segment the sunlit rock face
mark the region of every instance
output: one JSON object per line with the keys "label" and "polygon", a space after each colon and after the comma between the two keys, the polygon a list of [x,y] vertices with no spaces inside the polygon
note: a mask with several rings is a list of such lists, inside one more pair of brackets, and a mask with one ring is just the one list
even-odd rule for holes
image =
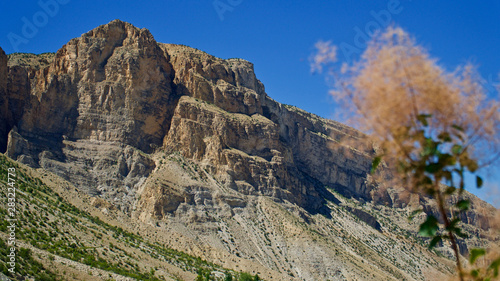
{"label": "sunlit rock face", "polygon": [[[10,135],[6,149],[9,156],[32,166],[46,168],[76,183],[93,194],[106,194],[125,193],[120,199],[131,205],[134,191],[156,166],[147,155],[156,151],[179,152],[185,157],[202,162],[225,185],[245,194],[260,194],[292,201],[317,212],[325,204],[322,195],[326,186],[338,187],[351,194],[370,197],[365,179],[369,158],[360,153],[346,157],[342,152],[329,149],[337,138],[355,131],[332,121],[325,120],[296,108],[279,104],[266,95],[263,84],[255,77],[252,63],[239,59],[223,60],[186,46],[157,43],[149,31],[117,20],[88,32],[64,45],[52,58],[51,62],[39,68],[13,65],[3,77],[10,77],[11,83],[10,93],[22,98],[22,112],[8,128],[3,128],[4,142],[9,131]],[[7,71],[6,58],[2,53],[2,71]],[[8,92],[6,81],[2,81],[2,92]]]}

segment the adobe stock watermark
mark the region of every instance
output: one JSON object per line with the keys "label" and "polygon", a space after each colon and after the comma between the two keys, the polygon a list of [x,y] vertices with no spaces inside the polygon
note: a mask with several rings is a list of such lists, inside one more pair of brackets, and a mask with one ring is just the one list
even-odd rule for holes
{"label": "adobe stock watermark", "polygon": [[17,227],[16,210],[16,169],[12,167],[8,168],[8,172],[7,185],[8,185],[7,192],[7,217],[6,221],[8,222],[7,230],[8,234],[7,242],[8,246],[7,263],[8,267],[7,270],[11,273],[15,273],[16,263],[16,231]]}
{"label": "adobe stock watermark", "polygon": [[485,90],[489,93],[494,93],[498,88],[500,91],[500,73],[496,80],[492,74],[489,74],[481,83]]}
{"label": "adobe stock watermark", "polygon": [[220,21],[224,21],[224,14],[227,12],[231,12],[233,11],[235,7],[239,6],[243,1],[244,0],[213,0],[212,4],[220,20]]}
{"label": "adobe stock watermark", "polygon": [[377,30],[381,30],[387,27],[391,23],[393,15],[397,15],[403,11],[403,7],[400,0],[389,0],[386,9],[381,10],[377,12],[371,9],[370,14],[374,19],[365,24],[364,29],[361,29],[358,25],[353,28],[355,32],[354,41],[354,46],[346,42],[342,42],[338,47],[344,57],[345,61],[350,65],[355,54],[359,55],[366,47],[371,38]]}
{"label": "adobe stock watermark", "polygon": [[21,34],[10,32],[7,36],[8,40],[9,40],[12,47],[15,52],[19,52],[19,46],[22,44],[27,44],[29,40],[33,38],[38,34],[39,30],[47,25],[49,21],[49,19],[55,17],[59,13],[61,5],[65,5],[71,1],[69,0],[39,0],[37,3],[40,8],[38,11],[33,14],[30,18],[22,17],[21,20],[23,24],[21,28]]}

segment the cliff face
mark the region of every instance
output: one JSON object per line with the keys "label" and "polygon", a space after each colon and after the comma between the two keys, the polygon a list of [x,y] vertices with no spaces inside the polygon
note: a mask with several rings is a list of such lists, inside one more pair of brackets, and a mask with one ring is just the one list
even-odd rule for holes
{"label": "cliff face", "polygon": [[[139,151],[150,152],[156,147],[161,146],[163,138],[169,128],[171,116],[177,103],[172,88],[172,70],[167,58],[148,30],[141,30],[123,22],[115,21],[107,25],[95,29],[71,41],[60,49],[50,65],[36,71],[32,78],[31,98],[27,109],[18,125],[17,130],[12,132],[7,150],[7,155],[33,166],[46,168],[74,182],[79,182],[81,188],[94,194],[124,192],[126,197],[131,195],[127,192],[149,173],[154,166],[151,160],[141,155]],[[124,208],[131,203],[130,198],[113,197],[124,202]]]}
{"label": "cliff face", "polygon": [[11,129],[18,124],[23,115],[24,111],[27,106],[26,102],[29,98],[30,86],[29,73],[25,68],[18,66],[8,66],[8,59],[3,50],[0,47],[0,105],[1,113],[0,113],[2,121],[0,125],[0,151],[5,152],[7,144],[8,134]]}
{"label": "cliff face", "polygon": [[[164,231],[203,236],[202,240],[191,237],[189,249],[194,254],[229,265],[239,257],[254,261],[277,272],[307,280],[321,280],[330,276],[349,276],[344,267],[355,269],[363,258],[356,243],[346,249],[329,243],[347,243],[343,229],[352,228],[352,237],[375,236],[385,245],[392,243],[379,233],[388,229],[378,218],[390,218],[391,223],[405,217],[411,206],[425,205],[429,213],[436,210],[432,202],[417,195],[409,195],[394,189],[381,191],[366,182],[371,162],[370,152],[338,144],[341,138],[358,138],[360,133],[339,123],[321,118],[294,107],[280,104],[267,96],[263,84],[255,77],[252,63],[239,59],[223,60],[186,46],[157,43],[149,31],[117,20],[71,40],[54,55],[23,62],[12,54],[7,67],[7,56],[0,50],[0,107],[3,121],[0,125],[0,148],[17,161],[52,172],[74,184],[79,190],[102,198],[143,223],[165,222]],[[432,268],[438,272],[443,270],[428,263],[411,273],[404,273],[405,262],[395,267],[365,241],[366,250],[380,258],[366,269],[383,278],[418,278],[422,268]],[[474,198],[473,209],[463,219],[472,232],[487,231],[490,206]],[[315,231],[328,238],[319,242],[302,225],[316,225]],[[197,251],[201,240],[214,247],[211,253]],[[374,229],[360,230],[350,224],[366,223]],[[311,247],[309,259],[304,259],[303,248]],[[339,251],[351,256],[348,260],[337,256]],[[415,227],[406,223],[403,233]],[[341,204],[346,206],[347,213],[338,209]]]}
{"label": "cliff face", "polygon": [[164,54],[147,30],[140,30],[126,23],[116,21],[84,34],[79,38],[72,40],[58,51],[51,66],[36,73],[35,84],[32,94],[36,96],[30,109],[23,117],[22,124],[19,129],[22,134],[48,135],[57,140],[63,136],[69,139],[85,139],[97,141],[118,142],[133,146],[147,152],[151,152],[151,145],[161,145],[163,135],[168,129],[170,115],[175,105],[172,98],[171,68]]}
{"label": "cliff face", "polygon": [[[9,92],[18,97],[31,95],[26,104],[25,112],[14,118],[16,128],[11,132],[7,152],[10,157],[33,166],[46,168],[74,182],[79,182],[82,189],[114,199],[114,194],[125,178],[129,189],[138,188],[138,183],[149,175],[155,165],[146,157],[141,157],[139,151],[151,153],[158,149],[181,152],[184,157],[203,162],[223,184],[245,194],[261,194],[289,200],[316,212],[326,203],[320,194],[325,192],[325,186],[337,186],[362,196],[369,195],[364,183],[369,160],[365,155],[357,154],[352,158],[347,158],[341,153],[332,153],[327,147],[335,141],[331,139],[332,132],[342,135],[349,134],[351,130],[331,121],[324,120],[295,108],[283,106],[268,97],[261,82],[255,76],[252,63],[239,59],[223,60],[186,46],[158,44],[147,30],[141,30],[121,21],[114,21],[72,40],[60,49],[48,66],[35,69],[14,65],[9,68],[10,86]],[[128,192],[126,202],[132,203],[133,192]]]}
{"label": "cliff face", "polygon": [[164,147],[167,151],[181,151],[185,157],[210,163],[223,182],[232,188],[246,194],[262,194],[292,201],[317,212],[325,201],[319,194],[325,193],[325,186],[334,186],[356,195],[369,197],[369,192],[365,184],[366,175],[370,162],[366,154],[355,152],[350,157],[346,157],[342,149],[333,150],[327,148],[336,144],[335,139],[357,132],[333,121],[325,120],[296,108],[279,104],[267,96],[261,82],[256,79],[251,63],[240,59],[222,60],[187,47],[162,44],[162,48],[172,57],[172,64],[175,71],[175,83],[181,86],[187,96],[180,99],[172,120],[172,128],[165,138]]}
{"label": "cliff face", "polygon": [[6,121],[0,122],[0,147],[1,151],[5,151],[7,139],[7,135],[10,129],[8,126],[8,122],[5,122],[9,119],[8,114],[9,110],[8,109],[7,84],[8,73],[7,62],[7,57],[4,51],[0,47],[0,118]]}

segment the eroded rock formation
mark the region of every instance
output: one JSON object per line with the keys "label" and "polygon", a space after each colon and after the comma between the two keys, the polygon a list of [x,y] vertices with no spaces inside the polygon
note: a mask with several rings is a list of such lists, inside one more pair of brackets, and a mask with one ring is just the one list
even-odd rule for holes
{"label": "eroded rock formation", "polygon": [[[389,243],[380,233],[389,229],[370,210],[382,212],[381,217],[402,216],[412,206],[423,205],[429,214],[437,211],[432,200],[395,189],[379,191],[376,186],[367,183],[372,151],[362,151],[339,143],[339,139],[362,137],[360,133],[342,124],[313,115],[298,108],[277,103],[267,95],[263,85],[256,77],[251,63],[241,59],[220,59],[187,46],[157,43],[149,31],[115,20],[71,40],[54,55],[30,56],[23,63],[18,54],[11,55],[8,66],[7,57],[0,49],[0,119],[0,147],[9,157],[36,168],[40,167],[56,174],[71,182],[79,189],[99,198],[99,203],[115,207],[146,223],[161,221],[183,226],[169,227],[169,231],[203,234],[212,229],[212,235],[205,238],[218,249],[258,262],[267,268],[308,280],[322,280],[330,276],[341,278],[349,275],[342,267],[356,268],[361,259],[358,252],[347,261],[336,257],[338,251],[328,243],[307,233],[300,224],[319,224],[317,233],[344,244],[344,230],[336,229],[332,216],[343,221],[346,214],[335,206],[346,204],[346,209],[355,216],[346,220],[344,227],[357,218],[375,229],[351,232],[353,238],[363,233]],[[483,232],[489,229],[488,215],[493,208],[471,196],[475,203],[463,218],[470,232]],[[395,278],[417,278],[423,265],[410,274],[404,273],[405,262],[397,270],[389,261],[382,259],[367,267],[383,279],[386,273]],[[314,253],[302,254],[304,247],[310,247]],[[358,244],[344,253],[357,251]],[[198,252],[192,252],[213,259],[209,254]],[[468,243],[461,242],[464,250]]]}

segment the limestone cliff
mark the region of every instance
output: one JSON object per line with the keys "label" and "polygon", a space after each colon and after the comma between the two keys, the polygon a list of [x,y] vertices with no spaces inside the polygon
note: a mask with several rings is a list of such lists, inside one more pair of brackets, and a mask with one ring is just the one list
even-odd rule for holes
{"label": "limestone cliff", "polygon": [[[170,242],[183,250],[235,269],[257,270],[263,275],[277,279],[321,280],[359,277],[363,280],[420,279],[427,274],[446,275],[447,264],[421,248],[392,247],[393,243],[421,243],[415,234],[416,222],[408,223],[405,218],[414,207],[423,205],[429,214],[437,210],[432,200],[395,189],[380,190],[368,180],[372,152],[340,144],[339,139],[363,137],[358,131],[337,122],[321,118],[295,107],[277,103],[266,94],[264,86],[256,77],[251,63],[241,59],[220,59],[187,46],[157,43],[149,31],[116,20],[71,40],[54,55],[30,56],[22,61],[17,53],[10,56],[8,66],[6,55],[0,50],[0,107],[3,121],[0,126],[0,149],[15,160],[56,174],[74,184],[76,188],[97,197],[142,223],[156,225],[166,235],[181,233],[183,238]],[[468,232],[482,238],[464,240],[462,248],[472,245],[481,245],[497,238],[490,230],[489,215],[496,210],[472,196],[474,202],[472,210],[463,217]],[[248,268],[236,268],[248,261]]]}
{"label": "limestone cliff", "polygon": [[[357,195],[368,196],[364,182],[369,159],[361,154],[348,160],[342,153],[334,153],[324,149],[335,141],[330,137],[333,131],[340,135],[349,133],[349,129],[330,121],[323,120],[298,109],[281,105],[268,97],[261,82],[255,76],[252,63],[239,59],[223,60],[186,46],[158,44],[147,30],[141,30],[121,21],[114,21],[72,40],[58,51],[50,64],[35,69],[14,65],[9,68],[13,87],[10,92],[22,96],[31,93],[24,113],[11,133],[7,154],[13,158],[36,167],[46,168],[74,182],[79,182],[81,188],[108,198],[116,198],[114,193],[121,189],[122,179],[128,179],[125,189],[134,189],[142,178],[146,178],[154,167],[153,163],[132,153],[119,153],[123,148],[150,153],[160,148],[170,152],[178,151],[188,158],[201,161],[226,185],[246,194],[260,194],[293,201],[313,211],[319,211],[326,201],[318,194],[325,193],[325,185],[348,189]],[[133,192],[124,192],[131,198]],[[95,155],[87,151],[99,151]]]}
{"label": "limestone cliff", "polygon": [[7,62],[7,57],[4,51],[0,47],[0,118],[2,121],[0,124],[0,150],[5,151],[6,144],[7,140],[7,135],[10,130],[9,125],[8,107],[7,86],[8,73]]}

